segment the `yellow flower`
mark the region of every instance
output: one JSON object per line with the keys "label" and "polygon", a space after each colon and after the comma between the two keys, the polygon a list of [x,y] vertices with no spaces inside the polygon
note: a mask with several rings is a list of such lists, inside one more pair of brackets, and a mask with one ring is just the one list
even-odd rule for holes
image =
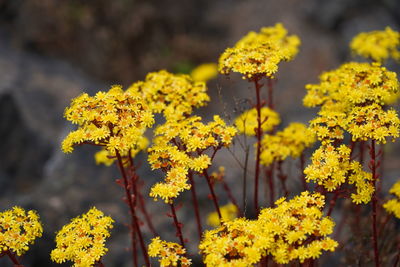
{"label": "yellow flower", "polygon": [[153,238],[148,248],[148,253],[150,257],[160,257],[159,261],[161,267],[165,267],[178,266],[187,267],[191,265],[191,259],[188,259],[185,255],[186,251],[181,245],[171,242],[164,241],[159,238],[161,237]]}
{"label": "yellow flower", "polygon": [[149,73],[146,77],[144,81],[140,81],[133,84],[129,87],[127,91],[140,95],[150,108],[153,113],[162,113],[167,120],[173,119],[175,120],[182,119],[192,113],[194,107],[204,107],[209,100],[209,97],[206,92],[207,88],[204,82],[194,81],[189,75],[179,74],[173,74],[163,70],[162,71]]}
{"label": "yellow flower", "polygon": [[7,251],[10,251],[17,254],[19,257],[23,254],[29,249],[29,245],[33,244],[35,239],[42,236],[43,229],[39,217],[35,211],[31,210],[27,212],[20,207],[16,206],[9,210],[0,213],[0,254]]}
{"label": "yellow flower", "polygon": [[292,123],[282,131],[277,132],[275,135],[265,135],[262,140],[261,145],[261,156],[260,154],[261,163],[267,166],[276,161],[281,161],[285,160],[289,156],[295,158],[299,157],[303,151],[306,147],[310,147],[315,141],[315,135],[311,129],[307,128],[304,124],[300,123]]}
{"label": "yellow flower", "polygon": [[400,33],[392,30],[390,27],[386,27],[384,31],[379,31],[363,32],[354,37],[351,42],[350,45],[351,50],[356,54],[362,56],[366,58],[370,58],[378,62],[382,62],[389,58],[392,58],[396,60],[400,60]]}
{"label": "yellow flower", "polygon": [[75,145],[86,143],[103,146],[108,151],[110,155],[115,155],[117,150],[122,155],[126,155],[129,151],[133,151],[137,149],[143,141],[143,134],[145,130],[153,125],[154,121],[152,113],[138,93],[127,91],[123,91],[121,87],[115,85],[107,92],[98,92],[94,97],[84,94],[72,100],[71,106],[67,108],[64,115],[66,119],[79,125],[78,129],[69,133],[62,143],[62,150],[66,153],[72,152]]}
{"label": "yellow flower", "polygon": [[[240,133],[243,133],[247,135],[252,136],[256,135],[256,130],[258,126],[257,119],[257,110],[254,108],[246,111],[236,118],[235,124]],[[280,117],[278,113],[264,106],[261,110],[261,127],[263,132],[271,131],[274,127],[280,123]]]}
{"label": "yellow flower", "polygon": [[[105,149],[103,149],[95,153],[95,160],[96,164],[103,164],[107,166],[111,166],[115,161],[117,157],[116,156],[116,155],[111,153]],[[138,138],[136,146],[130,150],[131,157],[134,158],[139,152],[144,150],[148,147],[149,141],[146,137],[142,136]]]}
{"label": "yellow flower", "polygon": [[355,105],[360,105],[372,102],[382,105],[390,102],[398,96],[399,86],[396,73],[389,71],[377,63],[364,63],[350,62],[342,65],[336,70],[325,72],[320,76],[320,84],[310,84],[306,85],[307,93],[303,100],[304,105],[308,107],[313,107],[323,105],[323,109],[333,109],[329,107],[334,105],[336,111],[346,112],[346,110],[350,109]]}
{"label": "yellow flower", "polygon": [[[280,264],[285,264],[297,259],[301,262],[308,258],[316,258],[320,256],[323,251],[332,251],[337,247],[338,243],[327,236],[333,232],[334,222],[328,217],[323,217],[322,209],[325,203],[324,196],[318,193],[311,194],[306,191],[288,201],[283,198],[276,202],[276,208],[271,208],[263,209],[260,214],[258,220],[261,226],[271,230],[274,240],[271,247],[267,249],[267,253],[272,255],[275,261]],[[320,243],[327,243],[321,247]]]}
{"label": "yellow flower", "polygon": [[[236,218],[238,214],[238,211],[237,207],[233,204],[231,203],[227,203],[229,204],[220,207],[220,210],[223,221],[230,221]],[[220,222],[219,217],[217,212],[212,212],[208,215],[207,219],[207,223],[211,226],[216,227],[220,225]]]}
{"label": "yellow flower", "polygon": [[94,207],[86,213],[79,217],[74,218],[70,223],[66,225],[57,233],[56,240],[56,248],[52,250],[51,255],[52,260],[58,263],[62,263],[66,261],[72,261],[75,267],[85,267],[94,266],[108,250],[105,246],[105,239],[110,236],[109,230],[113,227],[112,224],[114,222],[111,217],[105,215]]}
{"label": "yellow flower", "polygon": [[229,72],[238,72],[243,74],[243,78],[250,78],[255,75],[259,74],[271,77],[278,71],[278,64],[282,61],[291,61],[298,52],[298,46],[301,44],[299,39],[296,35],[287,36],[287,31],[280,22],[273,27],[265,27],[261,29],[259,33],[251,32],[237,42],[233,48],[227,48],[224,53],[220,56],[219,63],[219,71],[223,74],[229,74]]}
{"label": "yellow flower", "polygon": [[[213,121],[206,124],[201,123],[201,117],[193,116],[180,120],[169,120],[164,124],[157,127],[154,132],[155,136],[152,147],[148,149],[149,155],[148,160],[151,165],[152,169],[162,169],[166,174],[165,182],[161,182],[156,184],[152,187],[150,195],[156,199],[161,198],[168,204],[182,192],[190,189],[190,185],[188,184],[186,175],[191,171],[201,173],[211,165],[211,157],[202,153],[209,148],[218,149],[222,147],[227,146],[231,143],[233,138],[236,133],[236,128],[227,125],[219,116],[214,116]],[[174,172],[179,168],[179,175]]]}
{"label": "yellow flower", "polygon": [[322,186],[329,191],[333,191],[339,188],[344,183],[354,184],[356,188],[356,192],[351,195],[353,201],[357,204],[364,203],[368,203],[371,199],[374,189],[371,184],[372,174],[363,171],[360,163],[356,161],[350,161],[350,155],[351,151],[349,147],[343,145],[336,147],[330,144],[323,145],[313,153],[311,164],[305,168],[304,173],[308,182],[313,181]]}
{"label": "yellow flower", "polygon": [[206,63],[198,66],[194,69],[192,71],[190,74],[194,81],[201,82],[206,82],[214,78],[218,75],[218,68],[217,64],[213,63]]}
{"label": "yellow flower", "polygon": [[284,197],[276,202],[276,208],[267,208],[262,210],[257,220],[248,220],[243,218],[239,218],[229,221],[224,221],[221,226],[213,230],[205,232],[199,246],[204,262],[208,266],[252,266],[257,263],[266,255],[271,255],[275,261],[280,264],[285,264],[297,259],[303,262],[307,259],[319,257],[323,251],[333,251],[339,244],[328,236],[333,231],[334,223],[329,217],[323,217],[322,209],[325,203],[324,196],[318,193],[312,194],[308,192],[303,192],[298,196],[287,202]]}
{"label": "yellow flower", "polygon": [[392,186],[389,192],[389,193],[393,194],[396,198],[388,200],[383,206],[388,213],[393,214],[396,218],[400,219],[400,181],[398,181]]}
{"label": "yellow flower", "polygon": [[394,109],[390,109],[386,111],[380,106],[374,103],[372,104],[360,107],[356,107],[352,110],[348,116],[347,121],[347,125],[348,131],[352,136],[353,141],[365,141],[369,139],[375,140],[379,143],[386,143],[386,139],[391,136],[393,141],[398,137],[399,137],[400,121],[396,111]]}

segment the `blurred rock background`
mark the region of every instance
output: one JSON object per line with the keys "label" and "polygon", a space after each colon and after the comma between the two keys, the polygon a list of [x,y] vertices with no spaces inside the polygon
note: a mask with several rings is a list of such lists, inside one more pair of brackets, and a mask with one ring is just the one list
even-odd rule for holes
{"label": "blurred rock background", "polygon": [[[360,31],[380,30],[388,26],[400,30],[400,2],[396,0],[287,0],[283,1],[231,0],[212,1],[208,0],[113,0],[71,0],[67,1],[45,0],[0,0],[0,211],[16,205],[38,210],[45,228],[44,238],[38,239],[23,259],[23,263],[32,267],[59,266],[49,260],[49,253],[54,245],[55,232],[72,218],[86,211],[94,205],[113,217],[117,222],[108,246],[110,250],[104,259],[106,266],[131,266],[128,248],[130,244],[124,224],[128,221],[127,209],[120,200],[123,192],[114,182],[118,175],[115,167],[96,166],[92,155],[95,149],[82,146],[67,156],[60,151],[60,142],[73,127],[63,119],[63,111],[72,98],[84,91],[92,94],[100,90],[107,90],[111,84],[129,85],[136,80],[144,79],[146,72],[164,69],[174,72],[188,72],[197,65],[206,62],[217,62],[219,54],[249,31],[282,22],[291,34],[297,34],[302,40],[301,51],[294,61],[282,64],[277,78],[275,104],[285,126],[291,121],[309,121],[314,113],[301,106],[305,84],[317,81],[319,72],[337,67],[340,63],[351,59],[348,44],[352,37]],[[209,119],[216,113],[233,119],[239,110],[249,107],[244,100],[252,97],[252,89],[235,74],[228,78],[222,76],[208,84],[212,100],[209,106],[197,113]],[[164,215],[167,211],[165,204],[148,199],[149,208],[158,231],[169,241],[174,241],[171,219]],[[191,208],[190,197],[188,191],[179,200],[186,205],[178,212],[185,224],[184,233],[189,239],[196,240],[195,225]],[[385,171],[388,181],[386,187],[399,177],[399,142],[389,147]],[[227,179],[236,192],[241,190],[241,172],[227,152],[218,159],[218,164],[228,166]],[[357,266],[364,255],[349,248],[350,253],[339,259],[329,258],[324,266],[339,266],[345,257],[347,266]],[[145,181],[144,192],[160,177],[148,169],[145,155],[140,155],[137,161],[142,162],[141,175]],[[205,187],[200,189],[203,208],[208,211],[212,210]],[[390,63],[390,70],[400,71],[399,64]],[[0,259],[0,266],[11,266],[7,259]],[[192,251],[197,266],[200,257]],[[151,237],[145,228],[147,241]],[[222,203],[227,201],[221,196]]]}

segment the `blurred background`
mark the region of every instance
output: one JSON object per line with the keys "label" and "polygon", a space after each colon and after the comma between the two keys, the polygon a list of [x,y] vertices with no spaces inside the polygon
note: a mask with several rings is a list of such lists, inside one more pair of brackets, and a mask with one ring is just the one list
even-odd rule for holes
{"label": "blurred background", "polygon": [[[119,177],[115,167],[96,166],[93,158],[94,148],[84,146],[67,155],[60,151],[60,142],[74,127],[63,118],[63,111],[72,98],[83,92],[93,94],[100,90],[107,90],[111,84],[121,84],[125,87],[138,80],[142,80],[148,72],[163,69],[173,72],[188,73],[198,64],[217,61],[220,54],[251,30],[257,31],[262,27],[282,22],[291,34],[297,34],[302,42],[300,52],[293,62],[281,63],[275,88],[275,107],[282,117],[282,125],[286,126],[290,121],[308,122],[316,111],[302,108],[302,98],[305,94],[304,84],[316,82],[321,71],[337,68],[342,62],[352,59],[348,44],[352,37],[362,31],[383,30],[387,25],[398,31],[400,27],[400,1],[394,0],[263,0],[162,0],[63,0],[0,0],[0,211],[8,209],[15,205],[37,210],[42,219],[45,231],[23,258],[22,263],[32,267],[61,266],[50,261],[49,252],[54,246],[55,232],[72,218],[95,206],[114,218],[116,224],[107,246],[111,249],[104,258],[105,266],[131,266],[129,249],[130,243],[125,225],[128,221],[127,208],[121,201],[123,192],[113,181]],[[218,113],[229,121],[245,108],[249,108],[247,100],[253,96],[252,88],[238,76],[232,75],[209,82],[210,105],[196,112],[208,119]],[[157,229],[166,240],[177,242],[165,204],[148,199],[149,209]],[[184,205],[178,215],[185,224],[184,233],[188,239],[197,240],[189,193],[184,193],[180,200]],[[227,180],[238,193],[241,189],[240,170],[228,152],[217,158],[218,164],[227,166]],[[398,142],[389,148],[384,174],[390,178],[384,186],[389,187],[399,176]],[[150,185],[160,178],[160,174],[152,172],[147,167],[145,155],[140,155],[136,162],[143,163],[139,173],[145,182],[143,189],[146,196]],[[357,266],[358,259],[364,256],[349,246],[346,266]],[[200,190],[204,211],[213,211],[205,186]],[[342,259],[331,259],[329,266],[340,266]],[[389,69],[399,72],[399,64],[389,63]],[[198,266],[199,255],[191,248],[192,257]],[[0,259],[0,266],[11,266],[7,259]],[[147,241],[151,236],[145,228]],[[227,201],[221,197],[223,205]]]}

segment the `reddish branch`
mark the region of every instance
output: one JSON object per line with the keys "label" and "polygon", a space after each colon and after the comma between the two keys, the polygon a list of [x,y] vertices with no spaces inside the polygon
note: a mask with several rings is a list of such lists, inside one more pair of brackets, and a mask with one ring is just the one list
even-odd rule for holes
{"label": "reddish branch", "polygon": [[260,169],[260,165],[261,143],[262,131],[261,124],[262,126],[261,117],[261,109],[262,105],[261,100],[261,96],[260,96],[262,84],[259,83],[260,79],[260,77],[255,76],[254,81],[256,92],[256,99],[257,121],[256,135],[257,139],[257,150],[256,154],[255,171],[255,179],[254,198],[254,202],[256,214],[258,214],[259,210],[258,199],[258,188],[259,182]]}
{"label": "reddish branch", "polygon": [[372,217],[373,243],[374,253],[375,265],[376,267],[380,267],[380,263],[378,245],[378,241],[377,220],[377,204],[378,200],[377,197],[377,193],[376,182],[378,178],[377,169],[378,164],[376,160],[375,144],[375,140],[371,139],[370,152],[369,150],[370,157],[369,168],[371,169],[372,173],[372,185],[374,189],[374,191],[372,197]]}
{"label": "reddish branch", "polygon": [[176,210],[174,206],[173,201],[170,205],[171,210],[173,219],[174,221],[175,226],[177,230],[177,235],[180,241],[182,247],[185,248],[184,240],[183,237],[181,229],[182,229],[182,225],[178,220],[176,213]]}
{"label": "reddish branch", "polygon": [[[130,191],[131,186],[129,186],[129,184],[126,172],[124,167],[123,164],[122,158],[118,150],[116,150],[116,153],[118,161],[118,165],[123,178],[125,192],[127,200],[127,203],[129,207],[131,213],[132,227],[131,231],[136,231],[138,235],[146,266],[150,267],[150,262],[144,242],[140,229],[138,222],[138,219],[136,215],[134,203],[131,192]],[[134,244],[135,241],[132,237],[132,247],[136,246]],[[133,253],[133,259],[135,259],[135,250]],[[137,197],[134,194],[133,197]]]}

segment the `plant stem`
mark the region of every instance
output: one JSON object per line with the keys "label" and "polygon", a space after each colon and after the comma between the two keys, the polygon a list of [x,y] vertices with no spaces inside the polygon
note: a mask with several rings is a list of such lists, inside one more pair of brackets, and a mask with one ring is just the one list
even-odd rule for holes
{"label": "plant stem", "polygon": [[336,204],[337,200],[339,196],[338,188],[335,192],[335,194],[330,201],[329,205],[329,209],[327,213],[327,216],[330,216]]}
{"label": "plant stem", "polygon": [[196,193],[195,184],[193,177],[193,175],[190,171],[188,176],[191,184],[191,185],[192,199],[192,201],[195,213],[197,226],[199,238],[199,240],[201,240],[202,232],[202,228],[201,221],[200,217],[199,210],[198,202]]}
{"label": "plant stem", "polygon": [[235,198],[232,193],[227,183],[223,180],[222,179],[222,183],[223,187],[227,194],[229,199],[232,203],[235,207],[236,205],[237,211],[238,209],[238,214],[240,214],[240,209]]}
{"label": "plant stem", "polygon": [[[129,151],[129,155],[130,169],[132,174],[131,177],[131,183],[133,184],[134,188],[134,195],[138,197],[140,206],[139,205],[140,210],[144,216],[147,224],[154,237],[159,236],[154,227],[151,220],[150,216],[147,211],[145,204],[144,198],[140,191],[141,190],[137,190],[140,178],[138,174],[136,172],[136,168],[134,164],[133,159]],[[134,202],[135,206],[136,208],[136,200]]]}
{"label": "plant stem", "polygon": [[249,148],[247,145],[245,152],[245,160],[243,172],[243,188],[242,193],[243,211],[243,217],[246,217],[247,203],[247,172],[248,164],[249,152]]}
{"label": "plant stem", "polygon": [[269,166],[267,167],[266,172],[266,177],[269,188],[269,194],[265,194],[270,196],[270,206],[271,208],[274,204],[275,195],[274,192],[274,172],[275,164],[274,162]]}
{"label": "plant stem", "polygon": [[267,81],[268,87],[268,104],[267,104],[269,108],[273,110],[274,109],[273,100],[273,82],[272,78],[268,78],[268,83]]}
{"label": "plant stem", "polygon": [[378,267],[380,266],[379,256],[378,243],[377,219],[377,205],[378,199],[377,201],[376,183],[378,176],[376,170],[377,163],[376,160],[375,144],[375,140],[371,139],[370,153],[370,157],[369,168],[371,169],[372,173],[372,183],[374,190],[372,197],[372,216],[373,244],[374,252],[375,266]]}
{"label": "plant stem", "polygon": [[303,190],[308,191],[308,187],[305,177],[304,173],[305,163],[305,157],[304,152],[302,152],[300,158],[300,166],[299,164],[300,172],[300,179],[303,185]]}
{"label": "plant stem", "polygon": [[205,170],[204,169],[203,174],[206,178],[211,194],[213,202],[219,218],[221,224],[222,220],[222,217],[218,203],[217,198],[214,191],[213,186],[211,182],[211,180],[207,172],[207,170]]}
{"label": "plant stem", "polygon": [[23,265],[21,265],[17,258],[13,253],[8,250],[6,252],[7,255],[13,263],[15,267],[23,267]]}
{"label": "plant stem", "polygon": [[173,217],[174,223],[176,227],[177,231],[177,235],[180,241],[182,247],[185,248],[184,240],[183,237],[181,229],[182,228],[182,224],[180,223],[179,222],[177,217],[175,208],[173,203],[174,202],[170,203],[170,206]]}
{"label": "plant stem", "polygon": [[256,77],[255,76],[254,81],[256,92],[256,99],[257,121],[257,128],[256,130],[257,144],[256,160],[255,165],[255,179],[254,198],[254,202],[256,214],[257,214],[259,213],[258,196],[259,172],[260,174],[260,165],[261,143],[262,132],[261,123],[261,96],[260,96],[262,84],[259,83],[260,77]]}
{"label": "plant stem", "polygon": [[[116,154],[118,159],[118,165],[124,181],[124,187],[127,200],[130,210],[132,218],[131,217],[132,223],[132,231],[136,231],[138,235],[143,254],[144,259],[147,267],[151,266],[150,265],[150,261],[147,252],[140,229],[137,218],[133,201],[132,196],[129,190],[128,180],[121,156],[118,150],[116,150]],[[132,240],[132,246],[134,246],[133,244],[134,240]],[[137,252],[132,252],[135,253]],[[134,260],[134,255],[133,258]]]}
{"label": "plant stem", "polygon": [[281,182],[283,193],[284,191],[284,196],[287,197],[289,193],[286,185],[286,181],[287,177],[284,173],[282,167],[283,161],[278,161],[277,165],[278,175],[279,178]]}

